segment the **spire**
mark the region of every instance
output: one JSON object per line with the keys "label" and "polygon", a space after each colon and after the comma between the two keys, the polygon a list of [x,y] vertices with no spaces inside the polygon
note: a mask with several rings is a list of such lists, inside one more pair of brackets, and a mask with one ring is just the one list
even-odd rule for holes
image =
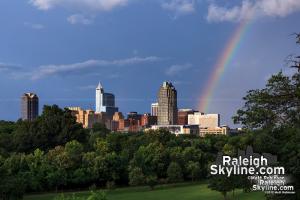
{"label": "spire", "polygon": [[103,89],[103,87],[100,81],[99,81],[98,85],[96,89]]}

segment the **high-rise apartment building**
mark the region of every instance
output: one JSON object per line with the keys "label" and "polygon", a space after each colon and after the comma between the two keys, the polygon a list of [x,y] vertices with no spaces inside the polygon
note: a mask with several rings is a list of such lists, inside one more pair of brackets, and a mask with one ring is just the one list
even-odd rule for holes
{"label": "high-rise apartment building", "polygon": [[21,116],[23,120],[25,120],[32,121],[38,117],[39,113],[39,99],[37,95],[33,93],[26,93],[22,95],[21,100]]}
{"label": "high-rise apartment building", "polygon": [[100,82],[99,83],[96,89],[96,108],[95,112],[98,113],[105,112],[107,117],[111,119],[115,112],[118,112],[118,108],[116,107],[115,106],[115,97],[113,94],[109,93],[105,93],[103,88]]}
{"label": "high-rise apartment building", "polygon": [[158,125],[173,125],[177,124],[178,111],[177,106],[177,92],[174,86],[169,82],[164,82],[160,89],[158,93]]}
{"label": "high-rise apartment building", "polygon": [[151,106],[151,116],[158,116],[158,103],[152,103]]}

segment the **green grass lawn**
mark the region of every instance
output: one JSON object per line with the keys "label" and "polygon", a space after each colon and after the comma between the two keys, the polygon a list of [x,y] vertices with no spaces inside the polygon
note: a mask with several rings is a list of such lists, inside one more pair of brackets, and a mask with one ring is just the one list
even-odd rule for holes
{"label": "green grass lawn", "polygon": [[[109,200],[170,200],[168,199],[175,200],[222,200],[223,198],[219,192],[213,191],[207,188],[207,184],[198,184],[194,185],[185,185],[173,187],[169,186],[162,186],[152,191],[146,187],[132,188],[122,188],[111,191],[109,191],[107,196]],[[265,200],[264,194],[257,192],[248,193],[244,193],[240,191],[236,191],[235,198],[232,198],[232,193],[228,193],[229,199],[244,200]],[[52,200],[57,195],[53,193],[47,194],[35,195],[25,196],[24,200]],[[87,196],[88,192],[78,192],[77,195],[80,196]],[[67,193],[71,195],[73,193]]]}

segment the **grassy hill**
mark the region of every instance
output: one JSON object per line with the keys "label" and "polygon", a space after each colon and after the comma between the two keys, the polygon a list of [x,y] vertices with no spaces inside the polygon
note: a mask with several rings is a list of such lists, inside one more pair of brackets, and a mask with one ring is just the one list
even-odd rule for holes
{"label": "grassy hill", "polygon": [[[222,200],[223,198],[220,193],[208,189],[206,184],[199,184],[195,185],[191,185],[171,186],[158,186],[158,188],[152,191],[147,187],[129,188],[122,188],[111,191],[107,193],[108,200],[166,200],[170,199],[175,200]],[[243,200],[265,200],[264,194],[256,192],[254,193],[244,193],[240,191],[236,191],[235,198],[232,198],[232,193],[229,193],[228,196],[230,200],[234,199]],[[52,200],[58,194],[50,193],[49,194],[33,195],[27,196],[23,199],[28,200]],[[77,192],[76,195],[81,196],[87,196],[89,192]],[[65,195],[72,195],[72,193],[69,193]]]}

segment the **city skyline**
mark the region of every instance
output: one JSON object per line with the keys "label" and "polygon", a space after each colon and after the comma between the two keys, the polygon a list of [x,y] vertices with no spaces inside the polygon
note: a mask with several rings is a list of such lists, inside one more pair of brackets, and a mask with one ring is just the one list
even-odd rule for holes
{"label": "city skyline", "polygon": [[[84,109],[92,111],[96,113],[103,113],[101,112],[107,113],[110,118],[116,113],[119,113],[118,107],[115,107],[115,95],[112,93],[105,93],[104,88],[100,81],[99,81],[97,86],[95,86],[96,93],[95,98],[95,103],[92,109],[91,105],[90,107],[85,106],[81,107],[75,105],[64,107],[61,108],[68,108],[71,110]],[[144,112],[144,114],[151,114],[151,116],[158,116],[159,99],[163,99],[168,97],[167,96],[170,89],[171,93],[175,92],[175,96],[172,96],[169,104],[170,104],[172,107],[175,102],[175,108],[173,108],[169,109],[173,112],[178,112],[181,110],[186,110],[186,108],[178,108],[177,105],[177,92],[175,88],[172,84],[171,82],[164,81],[161,86],[157,94],[157,98],[153,101],[157,101],[157,103],[151,103],[148,107],[150,106],[149,112]],[[37,97],[37,94],[30,92],[26,92],[28,93],[24,93],[21,97],[21,102],[23,106],[24,103],[24,97],[30,96]],[[45,105],[39,105],[37,102],[37,108],[38,106],[37,112],[39,113],[41,107],[41,112]],[[192,108],[187,108],[187,110],[192,110],[196,112],[198,112],[198,111]],[[175,116],[175,120],[171,120],[177,123],[177,116]],[[134,109],[127,113],[136,112]],[[155,106],[157,110],[153,110],[153,106]],[[23,112],[23,107],[22,105],[21,111]],[[166,112],[169,112],[168,109],[166,109]],[[113,109],[108,109],[106,108],[115,108]],[[122,111],[119,112],[122,113]],[[110,113],[113,112],[113,114]],[[160,111],[163,112],[165,111]]]}
{"label": "city skyline", "polygon": [[[142,1],[138,2],[128,1],[122,6],[115,4],[102,10],[99,6],[96,10],[88,8],[85,0],[73,7],[64,1],[54,4],[50,1],[28,1],[18,2],[3,0],[0,4],[0,10],[3,16],[0,22],[2,28],[0,54],[0,120],[17,120],[20,116],[20,96],[28,90],[38,94],[40,98],[40,105],[56,104],[63,107],[76,105],[94,109],[94,85],[100,78],[108,91],[112,91],[116,97],[116,104],[125,113],[136,111],[140,113],[150,112],[150,104],[156,101],[156,93],[161,83],[166,80],[171,81],[179,92],[178,97],[178,108],[192,108],[197,110],[207,84],[218,60],[231,37],[245,16],[241,9],[244,4],[237,0],[226,4],[222,1],[213,3],[205,1]],[[298,31],[300,13],[298,1],[291,1],[277,10],[272,10],[272,5],[262,4],[257,0],[251,0],[252,4],[247,5],[254,11],[251,21],[236,51],[213,91],[207,113],[220,113],[222,117],[222,124],[232,125],[231,117],[242,104],[242,97],[246,95],[246,90],[262,87],[268,77],[282,69],[288,73],[285,63],[286,56],[297,52],[294,38],[291,34]],[[238,10],[232,18],[228,17],[234,7]],[[181,10],[185,4],[189,10]],[[268,11],[256,10],[263,7]],[[19,14],[14,16],[15,10]]]}
{"label": "city skyline", "polygon": [[85,128],[93,128],[94,124],[101,123],[105,125],[108,130],[122,133],[127,132],[135,132],[144,131],[146,132],[151,130],[166,129],[175,135],[182,134],[190,134],[203,136],[207,134],[218,134],[231,135],[239,133],[241,129],[240,128],[232,129],[227,125],[220,125],[220,114],[206,114],[189,108],[187,109],[178,109],[177,104],[177,91],[171,82],[163,82],[157,93],[157,103],[151,103],[151,113],[140,113],[133,111],[129,112],[126,116],[115,107],[115,96],[111,93],[105,93],[104,88],[100,81],[99,82],[96,88],[95,103],[95,111],[91,109],[85,109],[77,106],[73,107],[66,107],[76,119],[76,122],[80,123]]}

